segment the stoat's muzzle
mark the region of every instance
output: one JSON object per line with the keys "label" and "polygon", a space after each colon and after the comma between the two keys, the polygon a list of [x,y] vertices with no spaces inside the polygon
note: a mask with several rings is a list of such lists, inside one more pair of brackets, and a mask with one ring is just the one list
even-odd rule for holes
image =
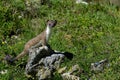
{"label": "stoat's muzzle", "polygon": [[47,23],[48,26],[51,27],[55,27],[57,23],[57,20],[48,20]]}

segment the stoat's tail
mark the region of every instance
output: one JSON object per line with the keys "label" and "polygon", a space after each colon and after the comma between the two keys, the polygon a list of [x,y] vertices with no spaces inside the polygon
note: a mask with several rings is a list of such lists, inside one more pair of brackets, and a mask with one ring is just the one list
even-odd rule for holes
{"label": "stoat's tail", "polygon": [[28,51],[25,51],[24,49],[24,51],[20,53],[17,57],[13,58],[12,58],[8,56],[8,58],[6,55],[6,61],[10,64],[14,64],[14,62],[26,55]]}
{"label": "stoat's tail", "polygon": [[24,50],[16,57],[15,56],[15,60],[17,60],[25,56],[28,52]]}

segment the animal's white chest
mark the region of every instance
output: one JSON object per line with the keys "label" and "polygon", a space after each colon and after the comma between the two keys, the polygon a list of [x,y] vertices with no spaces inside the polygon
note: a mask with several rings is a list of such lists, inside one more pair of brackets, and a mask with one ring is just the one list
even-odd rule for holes
{"label": "animal's white chest", "polygon": [[51,28],[49,27],[47,27],[46,32],[46,41],[48,41],[50,37],[51,33]]}

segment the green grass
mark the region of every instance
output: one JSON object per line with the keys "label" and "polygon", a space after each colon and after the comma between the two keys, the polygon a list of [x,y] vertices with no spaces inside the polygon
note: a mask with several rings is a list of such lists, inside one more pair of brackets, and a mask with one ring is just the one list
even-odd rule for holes
{"label": "green grass", "polygon": [[[50,39],[49,43],[53,49],[61,51],[67,51],[72,53],[75,55],[73,59],[74,60],[66,60],[66,62],[62,64],[62,66],[67,65],[69,68],[73,65],[78,64],[85,72],[80,76],[82,80],[88,79],[90,77],[94,80],[118,80],[120,79],[119,75],[120,71],[120,35],[119,37],[120,31],[120,10],[115,6],[107,4],[93,4],[87,5],[79,4],[75,4],[74,0],[51,0],[52,2],[52,7],[48,7],[47,5],[43,5],[39,7],[37,11],[34,12],[38,13],[36,17],[33,12],[27,11],[23,1],[1,1],[0,4],[0,55],[1,53],[0,59],[2,59],[5,55],[4,53],[10,54],[14,56],[15,55],[19,54],[23,49],[25,43],[29,40],[34,37],[38,34],[43,30],[45,29],[45,21],[48,19],[56,19],[58,22],[57,26],[53,29],[53,33],[51,38]],[[22,68],[18,67],[19,64],[25,61],[27,61],[27,57],[24,58],[18,61],[16,66],[12,66],[5,64],[2,60],[0,63],[0,70],[8,69],[8,73],[4,75],[0,75],[0,80],[27,80],[27,79],[24,74],[24,68]],[[91,63],[99,61],[106,58],[108,59],[110,63],[110,67],[105,69],[104,71],[100,73],[94,74],[90,71],[90,65]],[[20,29],[20,31],[18,35],[19,39],[11,39],[10,35],[13,31],[17,35],[16,30]],[[54,80],[61,80],[61,78],[58,73],[53,79]],[[20,19],[17,17],[21,15],[21,13],[24,13],[24,17],[20,18]]]}

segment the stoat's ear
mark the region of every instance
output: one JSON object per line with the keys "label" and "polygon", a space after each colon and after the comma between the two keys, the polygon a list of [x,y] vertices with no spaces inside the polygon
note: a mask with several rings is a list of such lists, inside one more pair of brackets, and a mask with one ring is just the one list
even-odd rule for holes
{"label": "stoat's ear", "polygon": [[50,21],[48,20],[47,20],[46,23]]}

